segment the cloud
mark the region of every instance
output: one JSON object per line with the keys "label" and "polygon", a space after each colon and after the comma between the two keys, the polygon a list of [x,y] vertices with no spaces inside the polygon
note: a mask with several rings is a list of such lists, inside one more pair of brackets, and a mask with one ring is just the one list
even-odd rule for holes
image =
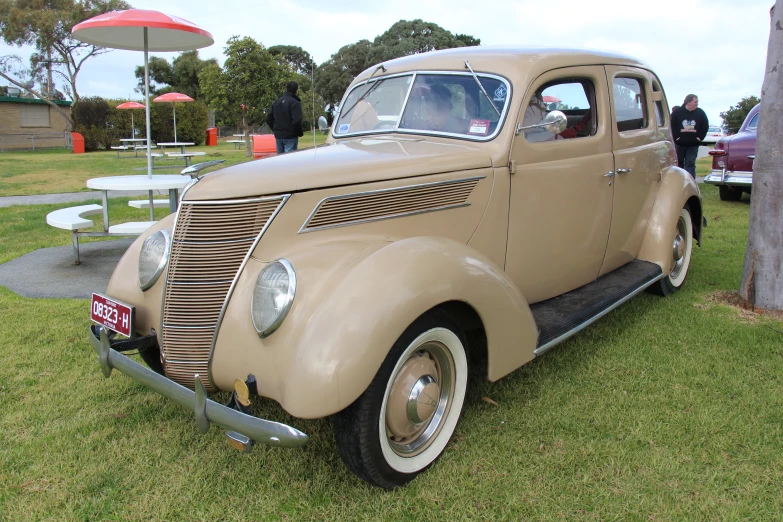
{"label": "cloud", "polygon": [[[311,53],[317,63],[322,63],[342,47],[362,39],[372,40],[399,20],[421,19],[438,24],[451,32],[469,34],[481,39],[483,45],[512,45],[601,49],[634,56],[650,66],[659,76],[671,105],[679,104],[687,93],[699,94],[701,106],[712,122],[720,122],[718,114],[748,95],[759,95],[763,79],[769,30],[770,0],[659,0],[652,4],[640,4],[623,0],[554,0],[550,2],[499,0],[477,4],[474,0],[396,0],[392,2],[369,2],[362,0],[262,0],[196,4],[189,0],[171,0],[162,5],[151,0],[137,0],[133,6],[140,9],[156,9],[188,19],[212,33],[216,44],[199,51],[202,58],[216,58],[222,64],[224,43],[233,35],[248,36],[268,46],[280,44],[297,45]],[[88,60],[79,76],[79,94],[126,98],[136,86],[135,68],[143,63],[143,54],[123,51]],[[26,59],[30,51],[0,46],[0,54],[21,54]],[[169,61],[175,53],[154,53]]]}

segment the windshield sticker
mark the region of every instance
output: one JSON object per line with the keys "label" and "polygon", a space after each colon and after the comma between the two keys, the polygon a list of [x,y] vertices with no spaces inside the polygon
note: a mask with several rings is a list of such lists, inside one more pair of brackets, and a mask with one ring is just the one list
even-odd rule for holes
{"label": "windshield sticker", "polygon": [[507,94],[507,90],[505,86],[501,85],[494,92],[494,101],[501,101],[499,102],[505,101],[505,99]]}
{"label": "windshield sticker", "polygon": [[468,134],[485,136],[489,133],[490,120],[471,119],[469,126]]}
{"label": "windshield sticker", "polygon": [[339,133],[343,133],[348,132],[349,128],[350,128],[350,124],[341,124],[338,130]]}

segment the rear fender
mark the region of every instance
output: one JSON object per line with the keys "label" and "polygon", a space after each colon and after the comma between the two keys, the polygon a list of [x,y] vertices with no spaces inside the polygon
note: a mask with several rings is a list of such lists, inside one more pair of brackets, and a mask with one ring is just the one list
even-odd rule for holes
{"label": "rear fender", "polygon": [[677,167],[670,167],[663,175],[646,233],[637,259],[655,263],[662,267],[663,273],[670,273],[672,262],[672,246],[676,232],[676,225],[679,218],[681,209],[688,203],[690,209],[695,240],[700,243],[702,226],[702,207],[700,191],[692,176],[686,171]]}

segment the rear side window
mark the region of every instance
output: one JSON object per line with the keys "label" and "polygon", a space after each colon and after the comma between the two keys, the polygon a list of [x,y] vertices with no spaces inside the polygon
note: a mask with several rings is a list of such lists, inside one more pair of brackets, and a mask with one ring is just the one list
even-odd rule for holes
{"label": "rear side window", "polygon": [[757,128],[758,124],[759,114],[757,113],[751,120],[748,125],[747,128],[749,129],[753,129]]}
{"label": "rear side window", "polygon": [[632,77],[627,77],[617,76],[613,82],[614,106],[618,132],[624,132],[647,128],[648,124],[648,116],[646,106],[645,94],[643,82],[639,79]]}

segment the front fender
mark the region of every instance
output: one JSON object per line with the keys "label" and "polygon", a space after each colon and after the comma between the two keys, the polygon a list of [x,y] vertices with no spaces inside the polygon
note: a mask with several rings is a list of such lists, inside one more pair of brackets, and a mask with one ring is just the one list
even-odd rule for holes
{"label": "front fender", "polygon": [[665,274],[670,272],[672,265],[672,244],[674,240],[676,229],[676,225],[681,210],[687,203],[690,207],[695,239],[700,242],[702,223],[702,208],[700,191],[692,176],[685,170],[675,167],[670,167],[663,175],[646,233],[637,259],[655,263],[660,266]]}
{"label": "front fender", "polygon": [[[532,359],[538,333],[527,304],[515,286],[506,279],[501,269],[480,253],[459,242],[439,237],[415,237],[393,242],[357,241],[320,245],[286,257],[294,266],[297,276],[297,293],[290,313],[279,330],[265,339],[259,339],[251,325],[249,304],[252,294],[252,284],[264,263],[255,260],[247,266],[222,325],[212,364],[212,379],[222,388],[237,378],[252,373],[257,377],[260,394],[276,399],[290,414],[304,418],[317,418],[340,411],[359,397],[370,383],[394,342],[415,319],[435,306],[448,301],[464,301],[478,313],[487,335],[490,380],[496,380]],[[237,342],[250,334],[255,338],[240,349]]]}

